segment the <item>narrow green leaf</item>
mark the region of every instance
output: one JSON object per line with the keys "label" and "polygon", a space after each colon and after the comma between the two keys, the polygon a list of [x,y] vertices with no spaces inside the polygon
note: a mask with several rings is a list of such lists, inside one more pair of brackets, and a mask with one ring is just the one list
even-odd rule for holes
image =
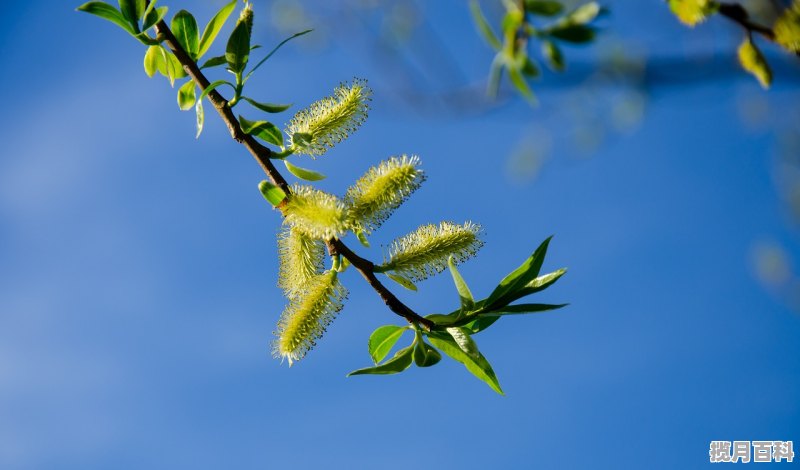
{"label": "narrow green leaf", "polygon": [[365,233],[363,231],[359,230],[355,232],[354,232],[358,240],[364,247],[369,248],[370,244]]}
{"label": "narrow green leaf", "polygon": [[224,55],[212,57],[207,60],[202,64],[200,68],[202,69],[219,66],[219,65],[223,65],[227,63],[226,59]]}
{"label": "narrow green leaf", "polygon": [[371,333],[368,343],[369,353],[376,365],[385,358],[402,335],[409,327],[393,325],[386,325],[378,328]]}
{"label": "narrow green leaf", "polygon": [[400,285],[405,288],[412,291],[418,291],[417,287],[412,281],[405,277],[401,275],[392,273],[384,273],[387,277]]}
{"label": "narrow green leaf", "polygon": [[137,13],[137,6],[141,0],[119,0],[118,2],[122,15],[129,23],[134,30],[135,34],[140,32],[138,22],[139,24],[139,16]]}
{"label": "narrow green leaf", "polygon": [[252,135],[277,146],[282,147],[283,145],[283,135],[279,128],[273,124],[267,121],[250,121],[240,115],[239,119],[243,132]]}
{"label": "narrow green leaf", "polygon": [[437,325],[440,326],[444,326],[452,324],[459,319],[458,315],[459,311],[455,312],[447,315],[441,314],[430,314],[424,317],[432,321]]}
{"label": "narrow green leaf", "polygon": [[149,46],[144,57],[144,68],[147,75],[152,78],[155,73],[158,69],[158,62],[162,57],[159,51],[160,47],[158,46]]}
{"label": "narrow green leaf", "polygon": [[274,206],[277,206],[283,202],[286,198],[286,194],[280,187],[276,186],[269,182],[264,180],[259,183],[259,189],[265,199],[269,202]]}
{"label": "narrow green leaf", "polygon": [[467,369],[471,373],[491,387],[495,391],[500,394],[504,395],[497,378],[491,366],[484,356],[478,352],[477,357],[467,354],[450,338],[429,333],[428,338],[431,344],[453,359],[463,364]]}
{"label": "narrow green leaf", "polygon": [[557,15],[563,11],[563,6],[559,1],[545,0],[525,0],[524,5],[527,12],[536,15],[550,17]]}
{"label": "narrow green leaf", "polygon": [[[145,20],[142,29],[144,31],[146,31],[152,27],[157,23],[163,19],[168,11],[168,7],[164,6],[153,9],[149,9],[145,16]],[[155,2],[153,2],[149,5],[154,5]]]}
{"label": "narrow green leaf", "polygon": [[473,309],[475,304],[473,296],[468,286],[460,274],[455,265],[453,256],[450,256],[448,260],[448,267],[451,273],[452,277],[460,298],[461,310],[465,313]]}
{"label": "narrow green leaf", "polygon": [[250,46],[250,32],[245,22],[239,22],[234,29],[227,43],[225,57],[231,71],[237,75],[243,72],[249,60]]}
{"label": "narrow green leaf", "polygon": [[517,291],[525,287],[525,285],[537,277],[542,265],[550,241],[552,237],[548,237],[524,263],[504,278],[486,300],[483,304],[490,308],[507,305],[510,301],[508,296],[513,296]]}
{"label": "narrow green leaf", "polygon": [[500,318],[500,316],[486,316],[480,315],[476,319],[462,327],[468,331],[470,331],[473,335],[488,328]]}
{"label": "narrow green leaf", "polygon": [[414,363],[419,367],[430,367],[441,361],[441,354],[435,349],[420,339],[417,342],[413,354]]}
{"label": "narrow green leaf", "polygon": [[185,111],[191,109],[195,104],[196,99],[195,90],[195,85],[193,81],[189,80],[183,85],[178,89],[177,98],[178,103],[180,110]]}
{"label": "narrow green leaf", "polygon": [[548,31],[549,35],[556,38],[570,43],[581,44],[591,42],[595,36],[595,30],[590,27],[582,25],[566,25],[566,26],[555,28]]}
{"label": "narrow green leaf", "polygon": [[289,41],[293,39],[302,36],[314,30],[309,29],[304,31],[297,33],[287,38],[282,41],[276,46],[260,61],[254,66],[246,76],[244,80],[246,82],[261,65],[265,62],[278,50],[285,44]]}
{"label": "narrow green leaf", "polygon": [[197,54],[198,58],[203,56],[208,50],[235,7],[237,0],[233,0],[221,8],[206,26],[200,39]]}
{"label": "narrow green leaf", "polygon": [[565,274],[567,270],[566,267],[558,270],[538,277],[527,284],[524,288],[519,290],[510,301],[513,301],[523,297],[543,290],[556,282],[559,278]]}
{"label": "narrow green leaf", "polygon": [[470,0],[470,11],[478,30],[486,41],[494,50],[499,51],[502,46],[500,41],[495,34],[482,11],[478,0]]}
{"label": "narrow green leaf", "polygon": [[449,327],[445,329],[450,335],[458,346],[467,354],[474,357],[478,357],[479,353],[476,343],[472,339],[469,331],[459,327]]}
{"label": "narrow green leaf", "polygon": [[208,95],[212,91],[222,85],[227,85],[235,89],[235,85],[225,80],[218,80],[213,82],[205,89],[202,92],[198,99],[199,102]]}
{"label": "narrow green leaf", "polygon": [[515,87],[520,93],[528,102],[532,104],[536,104],[536,98],[523,75],[518,69],[509,69],[508,71],[510,80]]}
{"label": "narrow green leaf", "polygon": [[95,15],[111,22],[115,24],[131,34],[135,34],[134,30],[122,14],[122,13],[112,6],[106,3],[98,1],[91,1],[78,7],[77,10]]}
{"label": "narrow green leaf", "polygon": [[565,68],[565,64],[563,55],[559,47],[551,41],[546,40],[542,42],[542,53],[547,60],[549,67],[556,72],[563,72]]}
{"label": "narrow green leaf", "polygon": [[487,95],[492,98],[497,98],[503,71],[506,62],[503,52],[496,54],[490,66],[489,76],[487,82]]}
{"label": "narrow green leaf", "polygon": [[284,163],[288,171],[298,178],[308,181],[319,181],[325,179],[325,175],[317,172],[296,166],[292,164],[287,160],[284,160]]}
{"label": "narrow green leaf", "polygon": [[521,68],[522,74],[527,77],[532,78],[538,77],[540,74],[540,70],[537,64],[533,60],[526,56],[523,60],[523,64]]}
{"label": "narrow green leaf", "polygon": [[601,9],[598,3],[594,2],[590,2],[578,7],[565,17],[565,21],[566,21],[572,24],[581,25],[591,22],[601,13]]}
{"label": "narrow green leaf", "polygon": [[196,116],[196,128],[197,126],[196,138],[199,138],[203,130],[204,126],[204,109],[202,104],[202,100],[198,100],[195,106]]}
{"label": "narrow green leaf", "polygon": [[563,308],[569,304],[542,304],[532,303],[530,304],[526,304],[508,305],[498,309],[497,311],[491,311],[481,314],[481,316],[500,316],[520,314],[536,313],[558,309]]}
{"label": "narrow green leaf", "polygon": [[242,96],[242,100],[243,99],[255,107],[263,111],[270,113],[279,113],[287,109],[293,105],[289,104],[282,104],[264,103],[258,102],[248,97]]}
{"label": "narrow green leaf", "polygon": [[407,369],[412,364],[413,346],[409,346],[397,352],[394,357],[385,363],[378,366],[360,369],[351,372],[346,376],[373,374],[393,374],[401,372]]}
{"label": "narrow green leaf", "polygon": [[171,28],[179,43],[188,54],[194,59],[198,51],[198,27],[195,18],[187,10],[180,10],[174,17],[171,23]]}

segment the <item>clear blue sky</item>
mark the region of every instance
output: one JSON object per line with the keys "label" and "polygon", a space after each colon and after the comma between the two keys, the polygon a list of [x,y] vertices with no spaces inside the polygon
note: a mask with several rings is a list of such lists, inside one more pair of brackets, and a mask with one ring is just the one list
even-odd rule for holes
{"label": "clear blue sky", "polygon": [[[372,239],[374,250],[362,252],[379,260],[383,244],[425,222],[474,220],[485,226],[487,246],[461,269],[476,295],[484,296],[544,238],[555,233],[545,269],[569,266],[569,273],[539,301],[572,303],[566,310],[505,320],[475,339],[492,363],[508,396],[498,396],[452,361],[390,377],[344,377],[349,370],[370,365],[365,341],[376,326],[400,322],[353,271],[343,277],[351,298],[316,349],[291,369],[270,357],[269,342],[285,301],[276,285],[276,234],[280,219],[258,194],[259,168],[210,112],[202,138],[194,140],[194,115],[177,110],[174,92],[163,79],[147,79],[142,69],[143,47],[112,25],[73,10],[77,3],[29,1],[8,10],[1,35],[3,104],[0,163],[0,468],[412,468],[692,468],[707,465],[710,440],[792,440],[800,446],[800,315],[791,308],[791,290],[765,287],[754,268],[754,254],[779,245],[797,276],[800,264],[800,233],[780,195],[782,136],[800,134],[798,62],[767,47],[778,73],[774,89],[765,95],[753,79],[732,70],[738,34],[720,21],[694,31],[678,26],[661,1],[611,2],[607,42],[663,60],[695,51],[705,58],[701,68],[688,59],[646,92],[643,120],[581,152],[572,111],[604,108],[588,98],[616,103],[617,87],[601,87],[582,97],[557,82],[576,79],[548,74],[537,88],[542,106],[533,110],[510,95],[497,107],[480,102],[467,112],[404,104],[397,77],[377,55],[364,31],[381,29],[379,13],[346,14],[348,2],[338,9],[346,21],[317,25],[320,39],[302,39],[279,53],[252,82],[254,97],[304,106],[353,76],[369,78],[375,89],[373,114],[359,132],[323,158],[296,162],[329,175],[321,187],[339,194],[368,167],[393,154],[420,154],[429,181]],[[480,85],[492,56],[474,31],[463,1],[427,2],[428,27],[461,74],[454,82]],[[418,293],[397,292],[419,312],[449,311],[458,301],[447,275],[423,282]],[[536,177],[518,179],[508,168],[523,141],[547,157]],[[276,7],[258,0],[255,39],[268,47],[280,39],[268,19]],[[173,2],[171,13],[189,5],[204,22],[222,2]],[[577,72],[593,65],[597,49],[567,50]],[[756,122],[741,119],[741,108],[763,110]],[[600,112],[585,130],[597,130],[608,117]]]}

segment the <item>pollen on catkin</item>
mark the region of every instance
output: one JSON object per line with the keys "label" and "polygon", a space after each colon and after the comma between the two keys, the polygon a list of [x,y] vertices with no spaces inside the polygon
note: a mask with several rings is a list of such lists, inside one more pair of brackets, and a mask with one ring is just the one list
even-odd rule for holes
{"label": "pollen on catkin", "polygon": [[333,95],[313,103],[311,106],[298,112],[291,120],[287,126],[286,132],[290,139],[290,146],[294,148],[295,153],[308,155],[313,157],[324,154],[327,150],[343,140],[351,133],[358,129],[365,120],[368,114],[371,91],[367,86],[365,80],[359,79],[354,79],[352,84],[342,83],[334,91]]}
{"label": "pollen on catkin", "polygon": [[669,5],[673,13],[677,16],[680,21],[688,26],[692,27],[705,21],[707,17],[716,12],[718,8],[718,4],[711,0],[669,0]]}
{"label": "pollen on catkin", "polygon": [[773,28],[776,42],[790,52],[800,53],[800,0],[795,0],[790,8],[785,9],[781,15],[776,21]]}
{"label": "pollen on catkin", "polygon": [[253,18],[253,10],[252,5],[248,0],[242,10],[241,9],[240,15],[237,21],[237,25],[241,23],[245,23],[248,33],[252,34]]}
{"label": "pollen on catkin", "polygon": [[287,298],[292,299],[301,294],[308,283],[312,278],[322,272],[325,253],[324,245],[322,241],[311,237],[301,230],[292,226],[283,226],[278,235],[279,269],[279,279],[278,284],[283,290]]}
{"label": "pollen on catkin", "polygon": [[294,184],[291,189],[291,193],[283,207],[284,223],[296,227],[311,237],[322,240],[338,237],[347,230],[345,205],[335,196],[313,188],[309,186]]}
{"label": "pollen on catkin", "polygon": [[482,227],[469,221],[461,225],[442,221],[438,226],[431,224],[422,226],[413,232],[395,240],[390,244],[388,259],[380,266],[376,267],[376,271],[395,271],[414,280],[423,280],[430,276],[441,272],[446,268],[448,259],[452,255],[456,263],[462,262],[471,257],[484,245],[479,236]]}
{"label": "pollen on catkin", "polygon": [[404,155],[400,157],[393,157],[368,170],[347,192],[344,199],[348,214],[349,224],[352,229],[368,233],[377,228],[390,216],[392,212],[406,200],[408,196],[418,189],[425,179],[423,172],[419,167],[420,162],[417,156],[408,156]]}
{"label": "pollen on catkin", "polygon": [[331,270],[315,276],[309,280],[302,295],[292,300],[285,309],[277,325],[275,334],[277,338],[273,343],[273,356],[287,359],[290,367],[294,361],[302,359],[308,351],[312,349],[343,306],[343,302],[347,295],[346,289],[339,283],[336,271]]}

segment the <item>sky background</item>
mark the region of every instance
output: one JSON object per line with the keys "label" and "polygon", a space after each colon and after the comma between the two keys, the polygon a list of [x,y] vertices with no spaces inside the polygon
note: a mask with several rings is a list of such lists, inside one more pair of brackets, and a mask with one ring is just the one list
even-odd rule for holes
{"label": "sky background", "polygon": [[[693,30],[680,26],[660,1],[610,1],[602,38],[596,46],[565,49],[570,69],[563,77],[548,73],[534,86],[542,105],[532,109],[508,89],[492,104],[480,94],[492,53],[475,32],[464,1],[392,2],[378,9],[365,2],[257,2],[254,41],[269,47],[304,24],[318,30],[284,48],[258,72],[248,93],[260,100],[297,104],[274,121],[281,126],[299,109],[355,76],[369,79],[375,90],[370,120],[347,141],[315,161],[303,157],[294,163],[328,174],[319,187],[339,194],[369,167],[392,155],[418,154],[429,180],[371,239],[374,249],[357,251],[378,261],[389,241],[427,222],[473,220],[484,226],[486,246],[460,269],[476,296],[484,297],[546,237],[555,234],[544,270],[569,267],[569,273],[535,301],[571,304],[558,312],[505,319],[476,339],[508,395],[501,397],[448,358],[432,369],[413,368],[397,376],[344,378],[347,372],[370,364],[366,343],[373,328],[401,323],[353,271],[342,276],[350,299],[318,346],[292,369],[269,356],[272,332],[285,303],[276,285],[278,216],[258,194],[259,168],[210,111],[200,140],[194,138],[194,114],[180,112],[164,78],[148,79],[142,69],[143,47],[110,23],[73,11],[78,3],[29,1],[8,9],[0,37],[2,114],[0,165],[0,469],[175,468],[595,468],[606,467],[691,468],[707,466],[711,440],[791,440],[800,445],[800,231],[786,196],[786,182],[800,153],[800,62],[766,45],[777,76],[768,94],[734,64],[740,33],[720,19]],[[458,303],[447,273],[421,283],[418,294],[390,287],[416,311],[447,312]],[[595,73],[608,56],[621,49],[633,62],[651,64],[633,80],[611,81]],[[189,6],[203,25],[223,1],[171,2],[170,14]]]}

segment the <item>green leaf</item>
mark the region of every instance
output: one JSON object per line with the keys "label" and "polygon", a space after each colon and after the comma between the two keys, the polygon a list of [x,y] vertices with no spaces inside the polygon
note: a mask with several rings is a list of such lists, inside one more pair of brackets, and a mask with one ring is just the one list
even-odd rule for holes
{"label": "green leaf", "polygon": [[772,72],[767,61],[758,47],[753,43],[751,38],[747,36],[738,49],[738,58],[743,69],[755,76],[763,89],[769,89],[772,79]]}
{"label": "green leaf", "polygon": [[246,76],[244,80],[246,82],[261,65],[265,62],[278,50],[285,44],[289,41],[293,39],[302,36],[314,30],[309,29],[304,31],[297,33],[287,38],[282,41],[276,46],[260,61],[254,66]]}
{"label": "green leaf", "polygon": [[122,14],[122,13],[112,6],[106,3],[98,1],[91,1],[78,7],[77,10],[95,15],[111,22],[115,24],[131,34],[135,34],[135,33],[132,27]]}
{"label": "green leaf", "polygon": [[196,99],[195,92],[195,85],[193,81],[189,80],[183,85],[178,89],[177,99],[179,107],[182,111],[190,110],[195,104]]}
{"label": "green leaf", "polygon": [[293,105],[289,104],[282,104],[264,103],[258,102],[248,97],[242,96],[242,100],[243,99],[255,107],[263,111],[270,113],[279,113],[287,109]]}
{"label": "green leaf", "polygon": [[149,46],[144,57],[144,68],[147,75],[152,78],[155,73],[158,69],[158,62],[161,57],[161,53],[159,52],[160,46]]}
{"label": "green leaf", "polygon": [[202,57],[208,50],[235,7],[237,0],[233,0],[221,8],[214,17],[209,21],[204,30],[198,46],[197,57]]}
{"label": "green leaf", "polygon": [[450,335],[456,344],[467,354],[471,356],[476,357],[480,354],[476,344],[472,339],[469,331],[459,327],[449,327],[445,329]]}
{"label": "green leaf", "polygon": [[595,2],[591,2],[586,4],[585,4],[578,7],[566,16],[564,20],[575,25],[582,25],[593,21],[601,11],[600,5]]}
{"label": "green leaf", "polygon": [[535,96],[532,91],[519,69],[509,69],[508,71],[510,80],[515,87],[520,93],[528,102],[532,104],[536,104],[536,100]]}
{"label": "green leaf", "polygon": [[360,369],[350,372],[347,376],[371,374],[393,374],[401,372],[407,369],[411,365],[414,346],[409,346],[397,352],[393,358],[381,365],[373,367]]}
{"label": "green leaf", "polygon": [[[144,0],[119,0],[120,11],[122,15],[131,25],[136,33],[140,32],[138,23],[140,16],[144,9]],[[141,10],[139,10],[139,5],[142,5]]]}
{"label": "green leaf", "polygon": [[541,0],[525,0],[524,4],[527,12],[536,15],[550,17],[557,15],[563,11],[563,6],[559,1]]}
{"label": "green leaf", "polygon": [[283,135],[279,128],[273,124],[267,121],[249,121],[240,115],[239,119],[243,132],[252,135],[277,146],[282,147],[283,145]]}
{"label": "green leaf", "polygon": [[179,43],[188,54],[194,59],[198,51],[198,27],[195,19],[187,10],[180,10],[175,16],[171,23],[171,28]]}
{"label": "green leaf", "polygon": [[502,45],[492,29],[482,11],[478,0],[470,0],[470,11],[478,30],[489,45],[498,52],[501,49]]}
{"label": "green leaf", "polygon": [[243,72],[249,60],[250,46],[250,32],[246,23],[242,21],[238,23],[231,34],[227,43],[225,57],[231,71],[237,75]]}
{"label": "green leaf", "polygon": [[582,25],[567,25],[565,26],[556,28],[548,31],[549,35],[564,41],[572,43],[579,44],[590,42],[595,38],[595,31],[590,27]]}
{"label": "green leaf", "polygon": [[[164,6],[157,8],[153,9],[149,9],[145,16],[145,20],[142,29],[144,31],[146,31],[152,27],[157,23],[163,19],[168,11],[168,7]],[[154,5],[155,2],[153,2],[149,5]]]}
{"label": "green leaf", "polygon": [[569,304],[544,304],[532,303],[530,304],[521,304],[504,306],[496,311],[491,311],[481,314],[481,316],[500,316],[532,313],[536,313],[558,309],[563,308]]}
{"label": "green leaf", "polygon": [[402,335],[409,327],[393,325],[386,325],[378,328],[371,333],[368,343],[369,353],[376,365],[385,358]]}
{"label": "green leaf", "polygon": [[504,395],[497,378],[490,364],[479,351],[475,357],[466,353],[450,338],[436,334],[429,334],[428,338],[431,344],[453,359],[463,364],[467,369],[471,373],[491,387],[495,391],[500,394]]}
{"label": "green leaf", "polygon": [[441,361],[441,354],[431,346],[426,343],[421,339],[419,339],[415,346],[413,354],[414,363],[419,367],[431,367]]}
{"label": "green leaf", "polygon": [[536,63],[533,60],[526,56],[523,61],[523,65],[520,69],[523,75],[532,78],[540,76],[540,70]]}
{"label": "green leaf", "polygon": [[476,319],[462,327],[463,328],[471,332],[471,334],[475,334],[488,328],[500,318],[500,316],[486,316],[480,315]]}
{"label": "green leaf", "polygon": [[209,86],[203,90],[201,94],[198,99],[199,102],[215,89],[222,85],[227,85],[235,89],[235,85],[225,80],[218,80],[209,84]]}
{"label": "green leaf", "polygon": [[416,286],[412,281],[405,277],[401,275],[392,273],[384,273],[387,277],[400,285],[405,288],[412,291],[416,291],[418,290]]}
{"label": "green leaf", "polygon": [[499,90],[502,74],[506,61],[503,52],[496,54],[490,66],[489,76],[487,82],[487,95],[492,98],[496,98]]}
{"label": "green leaf", "polygon": [[475,304],[473,296],[468,286],[460,274],[455,265],[453,256],[451,255],[448,260],[448,266],[460,298],[461,310],[465,313],[473,309]]}
{"label": "green leaf", "polygon": [[202,69],[219,66],[219,65],[223,65],[227,63],[227,61],[224,55],[212,57],[207,60],[202,64],[200,68]]}
{"label": "green leaf", "polygon": [[563,55],[559,47],[551,41],[544,40],[542,44],[542,53],[547,60],[549,67],[556,72],[563,72],[565,68],[565,64]]}
{"label": "green leaf", "polygon": [[196,128],[197,126],[196,138],[199,138],[203,130],[204,126],[204,109],[202,104],[202,100],[198,100],[195,106],[196,116]]}
{"label": "green leaf", "polygon": [[524,263],[504,278],[490,295],[484,302],[488,309],[491,309],[498,306],[505,306],[510,302],[516,292],[522,289],[531,281],[537,277],[542,265],[550,241],[552,237],[548,237]]}
{"label": "green leaf", "polygon": [[325,179],[325,175],[317,172],[296,166],[292,164],[287,160],[284,160],[284,163],[288,171],[298,178],[308,181],[319,181]]}
{"label": "green leaf", "polygon": [[365,233],[363,231],[359,230],[355,232],[354,232],[358,240],[364,247],[369,248],[370,244]]}
{"label": "green leaf", "polygon": [[536,278],[530,282],[522,289],[517,292],[510,301],[513,301],[525,296],[541,291],[553,284],[562,276],[566,273],[567,269],[563,268],[558,270]]}
{"label": "green leaf", "polygon": [[259,183],[259,189],[265,199],[269,202],[274,206],[280,205],[286,198],[286,194],[280,187],[276,186],[269,182],[264,180]]}
{"label": "green leaf", "polygon": [[184,78],[186,74],[177,58],[170,52],[159,46],[161,58],[156,61],[157,68],[159,72],[170,80],[170,84],[174,86],[175,79]]}

